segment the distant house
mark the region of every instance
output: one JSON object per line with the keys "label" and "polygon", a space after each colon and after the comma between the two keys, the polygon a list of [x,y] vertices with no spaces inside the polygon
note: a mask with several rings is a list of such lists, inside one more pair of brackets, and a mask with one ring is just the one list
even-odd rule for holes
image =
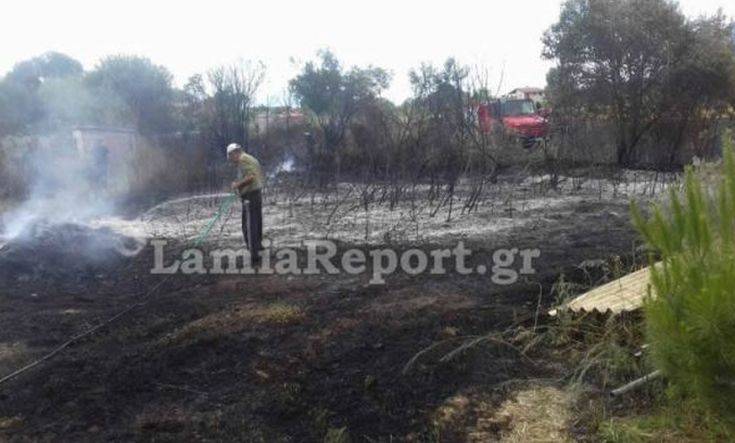
{"label": "distant house", "polygon": [[297,126],[305,123],[305,116],[301,110],[297,109],[282,107],[272,107],[270,108],[263,108],[255,110],[255,114],[253,118],[253,126],[257,132],[264,132],[274,128],[282,128],[288,126]]}
{"label": "distant house", "polygon": [[507,95],[508,98],[521,99],[527,99],[532,101],[537,104],[543,104],[545,101],[545,92],[543,89],[534,87],[520,87],[522,88],[517,88],[509,92]]}
{"label": "distant house", "polygon": [[72,135],[75,147],[80,157],[86,165],[89,179],[97,186],[112,191],[126,192],[130,187],[130,180],[134,175],[136,170],[134,162],[138,147],[138,133],[134,129],[99,126],[77,126],[72,129]]}

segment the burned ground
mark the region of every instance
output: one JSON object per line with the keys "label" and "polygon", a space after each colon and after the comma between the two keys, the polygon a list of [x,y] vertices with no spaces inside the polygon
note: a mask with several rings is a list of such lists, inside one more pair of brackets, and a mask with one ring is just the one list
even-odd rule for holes
{"label": "burned ground", "polygon": [[[492,439],[500,435],[507,422],[479,419],[480,407],[495,408],[514,396],[514,388],[544,379],[551,385],[563,374],[564,364],[540,349],[526,356],[513,347],[494,342],[476,346],[444,362],[439,359],[472,338],[522,325],[544,324],[543,308],[554,304],[551,287],[562,273],[581,280],[590,278],[577,267],[582,261],[630,255],[636,250],[637,237],[629,222],[625,200],[587,196],[490,237],[464,236],[473,252],[471,264],[490,263],[492,250],[508,247],[541,249],[536,273],[511,286],[495,286],[488,275],[454,276],[390,276],[386,285],[370,286],[367,276],[176,276],[165,283],[141,308],[37,368],[0,387],[0,436],[10,439],[83,440],[101,439],[180,440],[195,438],[274,441],[313,441],[347,432],[355,441]],[[162,277],[149,274],[153,254],[149,247],[140,254],[87,279],[63,278],[51,287],[47,278],[6,279],[0,300],[0,374],[6,374],[137,301]],[[461,413],[447,413],[447,404],[461,403]]]}

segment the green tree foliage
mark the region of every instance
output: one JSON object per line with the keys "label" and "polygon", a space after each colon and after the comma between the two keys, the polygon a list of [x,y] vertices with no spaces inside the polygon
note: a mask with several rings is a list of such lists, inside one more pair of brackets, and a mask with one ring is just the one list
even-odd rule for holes
{"label": "green tree foliage", "polygon": [[56,79],[68,77],[81,77],[83,74],[83,68],[80,62],[64,54],[56,52],[48,52],[41,55],[19,63],[8,73],[6,80],[26,85],[30,88],[38,88],[45,81],[49,79]]}
{"label": "green tree foliage", "polygon": [[319,60],[306,63],[301,73],[291,80],[289,86],[297,101],[312,113],[320,136],[318,145],[319,151],[310,156],[315,159],[316,165],[309,169],[318,172],[320,181],[331,180],[334,176],[331,172],[338,174],[339,169],[337,148],[342,146],[351,124],[360,110],[374,103],[385,88],[389,85],[390,77],[386,71],[380,68],[372,67],[363,68],[355,67],[345,70],[332,52],[324,50],[318,53]]}
{"label": "green tree foliage", "polygon": [[144,57],[123,55],[105,57],[93,71],[87,75],[86,81],[95,93],[107,97],[118,97],[126,107],[122,114],[130,115],[133,125],[143,133],[160,133],[172,130],[173,119],[174,91],[172,84],[172,76],[166,68],[155,64],[149,59]]}
{"label": "green tree foliage", "polygon": [[38,90],[38,97],[43,107],[44,119],[38,123],[37,128],[42,132],[65,128],[80,124],[96,122],[102,123],[101,116],[95,111],[102,111],[94,105],[100,101],[100,97],[95,97],[85,86],[81,77],[69,77],[45,80]]}
{"label": "green tree foliage", "polygon": [[43,133],[85,124],[117,125],[138,127],[143,133],[158,133],[172,130],[174,95],[171,76],[165,68],[155,65],[148,59],[131,56],[115,56],[104,59],[94,71],[85,75],[81,63],[65,55],[51,52],[17,64],[0,83],[0,135],[36,133]]}
{"label": "green tree foliage", "polygon": [[77,82],[83,74],[82,65],[77,61],[63,54],[55,52],[49,52],[39,56],[17,63],[11,71],[0,82],[0,135],[24,133],[39,129],[46,129],[49,112],[45,105],[41,91],[47,84],[72,79]]}
{"label": "green tree foliage", "polygon": [[474,123],[467,120],[469,106],[468,102],[469,92],[466,84],[469,72],[468,68],[459,64],[455,59],[449,57],[441,68],[424,64],[408,73],[414,93],[413,104],[419,106],[426,118],[425,135],[431,161],[430,168],[446,174],[449,185],[453,186],[458,178],[465,159],[467,138]]}
{"label": "green tree foliage", "polygon": [[653,362],[668,378],[676,392],[687,394],[700,401],[719,417],[735,424],[735,306],[735,161],[732,142],[728,142],[725,155],[723,179],[712,193],[691,171],[687,173],[683,197],[672,189],[667,210],[656,208],[650,219],[645,219],[637,208],[633,206],[635,223],[651,247],[661,255],[661,264],[652,268],[651,281],[656,295],[645,303],[647,338],[651,345]]}
{"label": "green tree foliage", "polygon": [[43,116],[43,109],[41,101],[35,91],[30,90],[24,85],[6,79],[0,82],[0,136],[27,132],[30,125],[40,120]]}
{"label": "green tree foliage", "polygon": [[[567,0],[563,6],[559,21],[548,30],[543,37],[544,57],[559,62],[547,77],[553,106],[559,111],[578,115],[582,112],[610,120],[616,128],[617,160],[622,166],[634,163],[636,150],[642,138],[658,125],[676,125],[674,129],[682,132],[693,125],[704,109],[720,108],[735,91],[735,59],[730,38],[733,26],[719,14],[713,17],[688,20],[680,11],[676,3],[668,0]],[[671,142],[680,146],[681,136]]]}

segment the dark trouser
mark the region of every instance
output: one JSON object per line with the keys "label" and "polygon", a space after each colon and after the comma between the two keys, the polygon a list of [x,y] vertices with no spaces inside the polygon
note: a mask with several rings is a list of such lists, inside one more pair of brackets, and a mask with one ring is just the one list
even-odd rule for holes
{"label": "dark trouser", "polygon": [[252,261],[255,262],[259,261],[259,254],[262,249],[262,197],[261,190],[255,190],[242,195],[242,202],[243,206],[242,213],[242,230],[245,242],[250,252]]}

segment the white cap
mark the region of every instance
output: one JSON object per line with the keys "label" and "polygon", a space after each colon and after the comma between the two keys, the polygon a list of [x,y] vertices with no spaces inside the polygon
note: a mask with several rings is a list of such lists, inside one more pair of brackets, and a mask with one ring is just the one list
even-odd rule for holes
{"label": "white cap", "polygon": [[228,145],[226,149],[226,150],[228,157],[230,153],[236,150],[241,150],[242,148],[239,144],[235,143],[232,143]]}

